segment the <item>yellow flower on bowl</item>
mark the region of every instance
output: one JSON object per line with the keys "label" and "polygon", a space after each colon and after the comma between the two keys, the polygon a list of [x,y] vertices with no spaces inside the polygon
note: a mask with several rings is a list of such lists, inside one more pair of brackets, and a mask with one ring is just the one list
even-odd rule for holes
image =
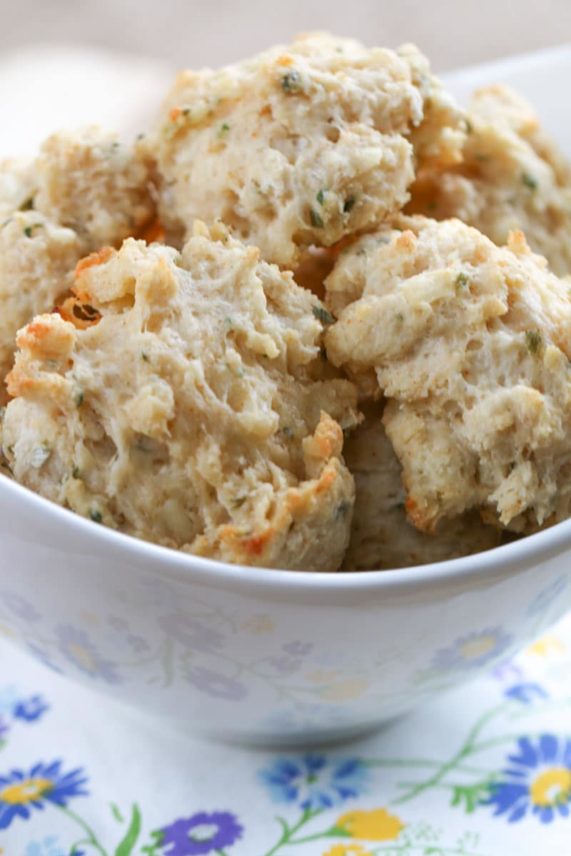
{"label": "yellow flower on bowl", "polygon": [[322,856],[373,856],[372,852],[361,845],[352,843],[350,844],[341,843],[335,845],[330,849],[323,853]]}
{"label": "yellow flower on bowl", "polygon": [[357,678],[349,678],[337,682],[325,687],[319,691],[319,695],[323,700],[335,702],[346,701],[358,698],[363,695],[369,686],[369,682],[363,678],[355,677]]}
{"label": "yellow flower on bowl", "polygon": [[359,810],[351,811],[339,817],[334,826],[353,838],[359,838],[374,841],[386,841],[396,839],[405,826],[398,817],[390,814],[383,807],[372,810]]}

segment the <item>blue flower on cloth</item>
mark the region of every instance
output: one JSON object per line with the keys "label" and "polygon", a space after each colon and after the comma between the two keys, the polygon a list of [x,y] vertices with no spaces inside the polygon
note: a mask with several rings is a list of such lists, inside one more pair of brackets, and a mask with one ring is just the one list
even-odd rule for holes
{"label": "blue flower on cloth", "polygon": [[491,795],[484,803],[495,807],[494,815],[507,815],[507,820],[511,823],[521,820],[529,811],[538,816],[541,823],[550,823],[558,814],[565,816],[569,815],[571,800],[571,739],[558,739],[555,735],[545,734],[535,741],[528,738],[521,738],[517,741],[518,753],[508,756],[509,767],[502,771],[500,780],[492,785]]}
{"label": "blue flower on cloth", "polygon": [[538,700],[546,699],[550,696],[545,689],[537,683],[529,682],[523,682],[513,685],[505,690],[504,694],[506,698],[520,702],[520,703],[529,705]]}
{"label": "blue flower on cloth", "polygon": [[461,637],[450,647],[438,650],[433,659],[433,664],[440,671],[462,670],[482,667],[506,651],[512,643],[512,638],[500,628],[493,627]]}
{"label": "blue flower on cloth", "polygon": [[308,754],[298,759],[279,758],[268,768],[260,772],[260,779],[267,786],[274,801],[285,803],[296,802],[301,808],[314,810],[329,808],[340,805],[346,800],[358,796],[366,790],[369,774],[367,767],[357,757],[333,761],[320,754]]}
{"label": "blue flower on cloth", "polygon": [[73,797],[87,795],[84,786],[87,780],[82,770],[77,769],[65,774],[61,771],[62,761],[55,761],[49,764],[37,763],[28,773],[15,769],[0,778],[0,829],[6,829],[17,816],[28,820],[32,808],[43,809],[46,803],[51,803],[62,807],[67,805],[67,801]]}
{"label": "blue flower on cloth", "polygon": [[26,700],[22,700],[16,703],[13,709],[13,717],[28,722],[33,722],[41,718],[45,712],[49,709],[49,705],[44,700],[41,696],[37,695]]}
{"label": "blue flower on cloth", "polygon": [[[32,841],[28,843],[25,852],[25,856],[69,856],[69,849],[64,849],[59,843],[58,837],[51,835],[39,841]],[[75,850],[73,856],[79,856],[79,851]]]}
{"label": "blue flower on cloth", "polygon": [[80,670],[91,677],[98,677],[109,683],[120,683],[121,680],[117,674],[115,665],[100,655],[95,646],[83,630],[72,625],[66,624],[57,627],[56,631],[58,638],[59,649],[64,656]]}
{"label": "blue flower on cloth", "polygon": [[234,815],[228,812],[216,812],[210,813],[200,812],[185,819],[179,819],[159,831],[159,843],[163,851],[164,856],[200,856],[204,854],[217,853],[232,845],[242,836],[243,828]]}

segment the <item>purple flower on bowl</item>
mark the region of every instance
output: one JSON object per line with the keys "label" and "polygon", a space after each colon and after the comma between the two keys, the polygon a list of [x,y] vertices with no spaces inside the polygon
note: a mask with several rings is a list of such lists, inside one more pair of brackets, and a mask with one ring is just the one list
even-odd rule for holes
{"label": "purple flower on bowl", "polygon": [[0,715],[0,744],[4,742],[10,730],[10,727],[4,717]]}
{"label": "purple flower on bowl", "polygon": [[461,671],[480,668],[488,664],[506,651],[512,643],[512,637],[504,632],[501,628],[493,627],[458,638],[450,647],[441,649],[436,653],[433,659],[433,665],[439,671]]}
{"label": "purple flower on bowl", "polygon": [[213,697],[229,701],[237,701],[241,700],[247,696],[247,689],[243,684],[233,678],[228,677],[222,674],[206,668],[198,667],[189,667],[186,674],[187,680],[199,690]]}
{"label": "purple flower on bowl", "polygon": [[203,854],[219,853],[224,849],[231,846],[242,837],[243,828],[234,815],[228,812],[199,812],[188,818],[181,818],[159,831],[159,840],[164,856],[203,856]]}
{"label": "purple flower on bowl", "polygon": [[277,674],[282,675],[287,675],[292,674],[298,670],[303,665],[302,660],[284,656],[277,656],[269,659],[268,663]]}
{"label": "purple flower on bowl", "polygon": [[49,706],[40,695],[36,695],[31,698],[19,701],[13,708],[13,714],[14,718],[29,722],[33,722],[41,718],[45,712],[49,709]]}
{"label": "purple flower on bowl", "polygon": [[58,666],[52,662],[47,652],[34,643],[28,643],[28,651],[36,660],[51,670],[58,674],[62,674],[63,670]]}
{"label": "purple flower on bowl", "polygon": [[40,619],[41,615],[29,601],[20,595],[14,592],[3,590],[0,595],[2,601],[7,608],[16,616],[26,621],[33,622]]}
{"label": "purple flower on bowl", "polygon": [[294,641],[284,644],[283,649],[285,652],[293,657],[304,657],[308,655],[313,651],[314,647],[313,643],[305,642],[298,640],[294,640]]}
{"label": "purple flower on bowl", "polygon": [[508,767],[502,771],[499,781],[492,784],[490,797],[483,803],[494,807],[494,815],[506,815],[508,822],[513,823],[522,819],[530,812],[538,817],[541,823],[550,823],[558,816],[569,817],[571,806],[571,738],[559,738],[550,734],[545,734],[536,740],[524,737],[517,741],[517,752],[507,757]]}
{"label": "purple flower on bowl", "polygon": [[60,625],[56,628],[59,650],[72,664],[85,674],[92,678],[99,678],[111,684],[121,683],[121,679],[118,675],[114,664],[100,655],[95,646],[83,630],[68,624]]}
{"label": "purple flower on bowl", "polygon": [[208,653],[222,647],[224,640],[223,636],[217,631],[191,615],[180,611],[161,616],[158,620],[159,625],[166,635],[178,642],[186,648],[199,652]]}
{"label": "purple flower on bowl", "polygon": [[552,605],[565,591],[568,585],[568,579],[564,576],[560,576],[551,582],[543,589],[539,593],[530,604],[527,610],[527,614],[531,616],[536,615],[544,615]]}

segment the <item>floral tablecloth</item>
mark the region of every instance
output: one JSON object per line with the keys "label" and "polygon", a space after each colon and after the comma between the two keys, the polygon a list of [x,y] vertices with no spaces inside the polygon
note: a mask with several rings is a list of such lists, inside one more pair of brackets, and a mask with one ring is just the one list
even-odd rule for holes
{"label": "floral tablecloth", "polygon": [[224,856],[541,856],[565,856],[571,852],[571,615],[550,633],[484,679],[448,694],[368,738],[339,747],[302,752],[272,752],[206,742],[161,729],[161,723],[74,684],[16,651],[5,641],[0,647],[0,850],[5,856],[196,856],[203,853]]}

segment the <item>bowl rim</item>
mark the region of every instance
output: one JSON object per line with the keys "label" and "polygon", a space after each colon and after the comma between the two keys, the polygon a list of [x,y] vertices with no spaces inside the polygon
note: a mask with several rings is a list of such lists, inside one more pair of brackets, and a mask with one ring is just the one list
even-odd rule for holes
{"label": "bowl rim", "polygon": [[3,492],[13,493],[14,500],[24,501],[34,510],[62,525],[72,527],[101,542],[102,546],[131,554],[131,563],[141,557],[145,563],[155,560],[162,573],[174,572],[187,578],[196,577],[202,583],[229,585],[233,588],[255,588],[292,591],[357,593],[382,589],[413,589],[451,580],[468,580],[475,576],[484,578],[493,571],[529,568],[532,563],[551,558],[571,549],[571,518],[516,541],[481,552],[458,558],[398,569],[344,572],[314,572],[236,565],[173,549],[126,534],[94,522],[49,500],[0,473],[0,507]]}

